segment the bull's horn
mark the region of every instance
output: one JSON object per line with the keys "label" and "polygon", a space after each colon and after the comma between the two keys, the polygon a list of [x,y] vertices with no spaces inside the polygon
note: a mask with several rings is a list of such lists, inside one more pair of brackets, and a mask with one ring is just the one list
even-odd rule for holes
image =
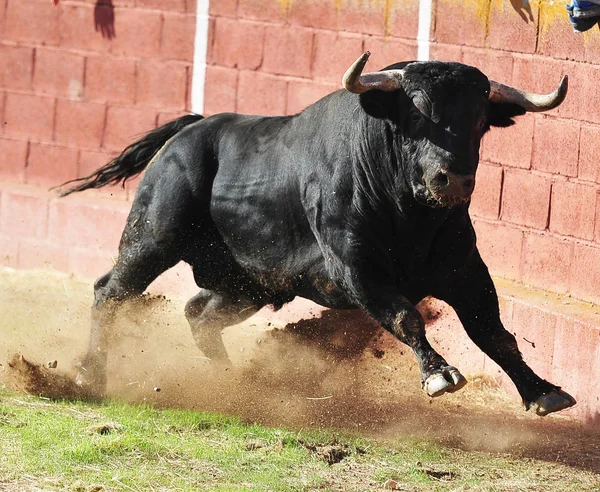
{"label": "bull's horn", "polygon": [[343,86],[350,92],[360,94],[375,89],[390,92],[401,88],[403,77],[403,70],[393,70],[368,73],[361,75],[362,72],[370,55],[370,51],[366,51],[353,63],[343,76],[342,81]]}
{"label": "bull's horn", "polygon": [[522,106],[527,112],[541,112],[553,109],[560,105],[566,97],[568,86],[568,78],[565,74],[557,88],[554,92],[547,94],[537,94],[527,92],[490,80],[490,89],[489,100],[493,102],[502,103],[513,103]]}

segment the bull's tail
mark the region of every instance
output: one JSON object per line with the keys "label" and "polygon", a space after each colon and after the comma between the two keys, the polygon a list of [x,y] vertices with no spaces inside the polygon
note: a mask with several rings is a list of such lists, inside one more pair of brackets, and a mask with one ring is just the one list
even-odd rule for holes
{"label": "bull's tail", "polygon": [[[157,152],[161,149],[166,142],[185,127],[204,118],[200,115],[190,114],[179,118],[151,131],[135,142],[130,145],[117,157],[91,174],[87,176],[68,181],[59,186],[61,197],[88,189],[100,188],[110,184],[123,183],[141,173],[148,165]],[[73,185],[65,189],[62,188],[69,185]]]}

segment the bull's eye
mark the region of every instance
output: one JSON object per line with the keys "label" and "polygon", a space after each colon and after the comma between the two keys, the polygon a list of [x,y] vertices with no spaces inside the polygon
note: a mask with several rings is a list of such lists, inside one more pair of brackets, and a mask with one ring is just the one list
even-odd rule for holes
{"label": "bull's eye", "polygon": [[419,111],[415,110],[414,110],[410,112],[410,118],[411,124],[416,125],[420,123],[422,119],[422,115]]}
{"label": "bull's eye", "polygon": [[484,118],[480,118],[477,123],[477,127],[479,130],[483,130],[485,128],[486,124],[486,119]]}

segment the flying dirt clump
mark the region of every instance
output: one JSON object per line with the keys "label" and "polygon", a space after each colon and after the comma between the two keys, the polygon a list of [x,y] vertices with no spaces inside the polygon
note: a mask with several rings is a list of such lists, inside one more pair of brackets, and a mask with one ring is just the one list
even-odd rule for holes
{"label": "flying dirt clump", "polygon": [[15,354],[8,363],[10,378],[14,386],[20,390],[33,395],[55,399],[90,398],[93,396],[75,383],[73,378],[50,369],[42,365],[27,360],[23,355]]}

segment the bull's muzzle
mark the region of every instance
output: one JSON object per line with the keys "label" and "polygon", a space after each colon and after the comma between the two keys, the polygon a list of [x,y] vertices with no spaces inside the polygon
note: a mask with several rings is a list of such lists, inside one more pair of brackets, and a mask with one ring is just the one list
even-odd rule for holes
{"label": "bull's muzzle", "polygon": [[473,192],[475,184],[475,176],[471,174],[465,175],[461,175],[445,170],[439,170],[431,179],[427,185],[433,195],[442,203],[459,203],[467,201],[471,196]]}

